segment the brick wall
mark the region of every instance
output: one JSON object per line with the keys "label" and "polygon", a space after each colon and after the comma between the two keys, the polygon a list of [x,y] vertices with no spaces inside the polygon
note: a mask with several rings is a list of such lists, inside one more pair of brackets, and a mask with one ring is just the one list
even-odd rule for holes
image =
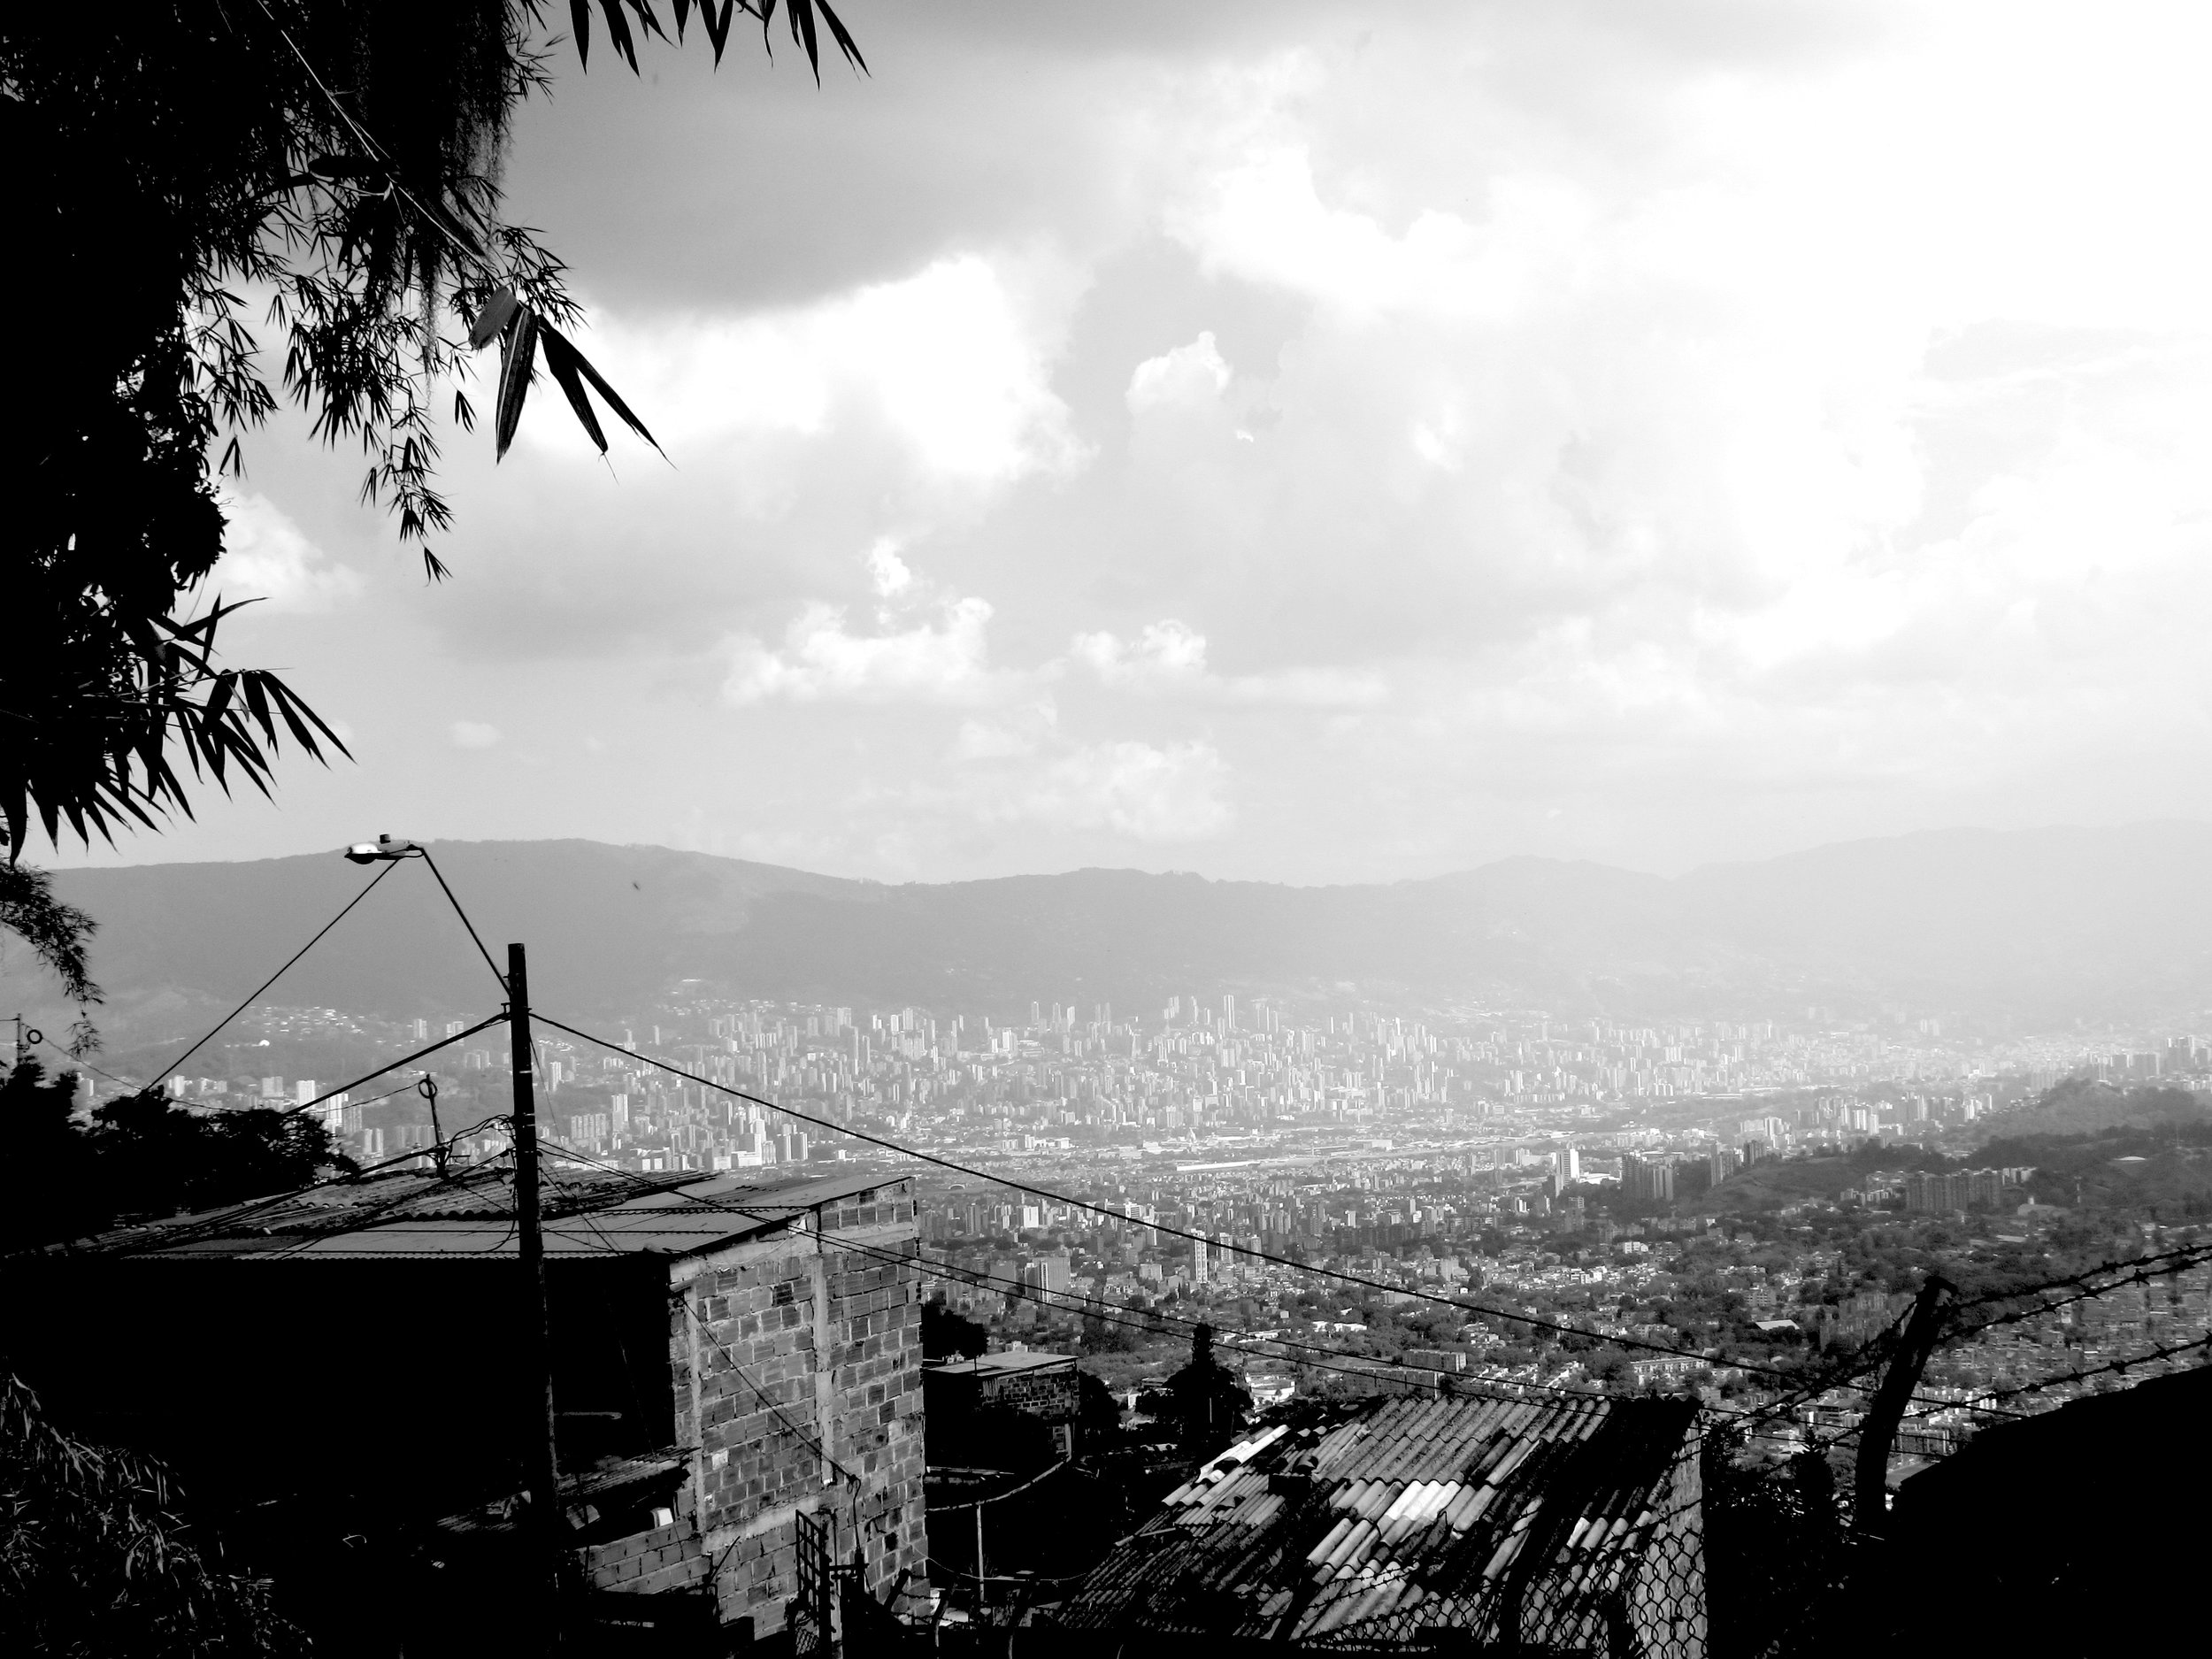
{"label": "brick wall", "polygon": [[[695,1527],[725,1622],[750,1616],[758,1634],[781,1628],[796,1586],[796,1514],[830,1515],[838,1563],[849,1563],[859,1543],[869,1591],[880,1601],[904,1569],[920,1582],[928,1554],[924,1524],[919,1256],[911,1185],[902,1180],[822,1211],[819,1243],[810,1222],[678,1267],[672,1276],[670,1334],[679,1444],[693,1448],[695,1515],[678,1519]],[[898,1263],[836,1248],[841,1238],[905,1257]],[[843,1471],[825,1482],[822,1447]]]}
{"label": "brick wall", "polygon": [[681,1515],[668,1525],[585,1548],[579,1555],[590,1582],[600,1589],[646,1594],[691,1587],[704,1581],[710,1568],[694,1517]]}

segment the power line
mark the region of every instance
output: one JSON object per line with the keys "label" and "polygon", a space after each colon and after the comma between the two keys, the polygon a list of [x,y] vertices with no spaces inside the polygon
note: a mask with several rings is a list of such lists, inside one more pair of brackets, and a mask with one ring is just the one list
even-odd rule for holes
{"label": "power line", "polygon": [[[1467,1379],[1436,1367],[1378,1360],[1367,1364],[1340,1363],[1362,1357],[1284,1338],[1260,1338],[1247,1331],[1151,1310],[1141,1316],[1102,1299],[1065,1290],[1048,1294],[1056,1302],[1081,1304],[1092,1310],[1090,1317],[1151,1335],[1165,1334],[1159,1327],[1173,1324],[1193,1333],[1202,1323],[1224,1337],[1248,1336],[1275,1346],[1329,1356],[1329,1360],[1294,1360],[1290,1363],[1409,1387],[1423,1386],[1406,1378],[1389,1375],[1390,1371],[1408,1371],[1454,1379],[1458,1386],[1477,1391],[1535,1388],[1595,1407],[1602,1396],[1540,1382],[1500,1382],[1481,1379]],[[1033,1287],[925,1256],[916,1256],[825,1235],[825,1245],[904,1266],[918,1265],[923,1278],[948,1278],[1023,1296]],[[647,1183],[649,1191],[669,1193],[701,1207],[766,1221],[780,1219],[747,1208],[716,1202],[658,1183]],[[579,1154],[571,1154],[590,1166],[642,1184],[644,1176]],[[1509,1393],[1494,1393],[1483,1396],[1517,1401],[1525,1396]],[[1228,1342],[1231,1351],[1245,1352],[1242,1343]]]}
{"label": "power line", "polygon": [[460,1041],[508,1018],[503,1011],[419,1049],[416,1050],[348,1083],[310,1100],[285,1109],[280,1115],[288,1117],[311,1109],[362,1085]]}
{"label": "power line", "polygon": [[421,856],[446,896],[504,994],[510,989],[506,977],[485,946],[472,921],[440,871],[427,849],[420,848]]}
{"label": "power line", "polygon": [[[1386,1374],[1387,1370],[1411,1371],[1455,1379],[1462,1387],[1502,1389],[1532,1387],[1578,1402],[1595,1402],[1599,1396],[1540,1381],[1497,1383],[1489,1379],[1462,1379],[1462,1374],[1435,1367],[1379,1360],[1371,1362],[1384,1371],[1340,1362],[1362,1357],[1283,1337],[1259,1337],[1256,1333],[1153,1311],[1133,1317],[1131,1310],[1104,1300],[1069,1291],[1053,1291],[1048,1294],[1060,1302],[1087,1305],[1102,1322],[1158,1335],[1157,1325],[1174,1324],[1194,1332],[1202,1323],[1224,1336],[1244,1336],[1275,1346],[1327,1356],[1336,1363],[1317,1360],[1299,1360],[1293,1363],[1410,1386],[1420,1386]],[[1021,1298],[1033,1287],[924,1256],[912,1256],[826,1235],[823,1242],[839,1248],[868,1255],[901,1265],[918,1263],[924,1277],[956,1278],[982,1287],[1011,1291]],[[764,1222],[777,1219],[750,1208],[718,1202],[661,1184],[650,1184],[650,1191],[672,1193],[687,1202],[707,1209],[745,1215]],[[578,1153],[571,1154],[590,1166],[641,1183],[644,1176]],[[1233,1351],[1243,1352],[1242,1344],[1232,1343]],[[1520,1394],[1489,1395],[1517,1400]]]}
{"label": "power line", "polygon": [[333,918],[260,986],[197,1041],[175,1060],[155,1074],[155,1082],[176,1071],[280,978],[390,873],[390,865],[381,870]]}
{"label": "power line", "polygon": [[[1133,1218],[1107,1206],[1000,1175],[995,1175],[775,1102],[690,1071],[672,1063],[657,1058],[649,1063],[700,1085],[917,1161],[1127,1223]],[[1635,1337],[1594,1333],[1527,1313],[1479,1305],[1311,1264],[1238,1245],[1236,1250],[1247,1257],[1310,1273],[1369,1290],[1409,1296],[1461,1312],[1494,1317],[1597,1343],[1640,1348],[1674,1358],[1685,1357],[1680,1349]],[[636,1053],[624,1047],[533,1010],[533,1018],[615,1053]],[[1155,1232],[1212,1247],[1216,1239],[1156,1222],[1141,1222]],[[1738,1368],[1796,1385],[1801,1379],[1769,1365],[1742,1364]]]}

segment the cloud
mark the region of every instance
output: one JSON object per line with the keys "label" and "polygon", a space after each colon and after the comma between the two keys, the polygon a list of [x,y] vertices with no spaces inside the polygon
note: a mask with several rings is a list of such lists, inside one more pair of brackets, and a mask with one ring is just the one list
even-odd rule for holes
{"label": "cloud", "polygon": [[[1225,795],[1229,768],[1214,745],[1195,740],[1158,746],[1136,740],[1084,745],[1018,776],[972,778],[956,799],[983,823],[1028,823],[1072,830],[1102,830],[1147,844],[1212,839],[1229,831],[1234,818]],[[931,796],[943,800],[941,787],[932,787]]]}
{"label": "cloud", "polygon": [[1230,382],[1231,370],[1217,347],[1215,333],[1210,330],[1201,332],[1194,342],[1140,363],[1133,373],[1125,398],[1133,415],[1166,405],[1202,403],[1218,397]]}
{"label": "cloud", "polygon": [[900,557],[895,541],[887,536],[878,540],[872,547],[865,559],[872,584],[879,596],[890,600],[903,594],[912,586],[914,579],[910,570]]}
{"label": "cloud", "polygon": [[1053,764],[1023,800],[1023,816],[1079,827],[1102,824],[1118,833],[1147,842],[1192,841],[1219,835],[1230,826],[1233,814],[1222,795],[1228,770],[1217,749],[1202,741],[1157,747],[1135,741],[1089,746]]}
{"label": "cloud", "polygon": [[449,733],[452,747],[464,749],[487,749],[495,745],[502,740],[502,733],[498,728],[488,723],[461,720],[452,723]]}
{"label": "cloud", "polygon": [[[926,480],[972,488],[999,487],[1032,473],[1064,472],[1079,465],[1088,453],[1070,428],[1067,409],[1049,386],[1056,326],[1018,291],[1022,272],[974,252],[937,260],[902,280],[872,284],[805,306],[735,318],[697,316],[645,320],[600,313],[592,331],[594,358],[680,453],[771,434],[821,443],[850,439],[856,426],[878,426],[897,440],[910,467]],[[547,418],[525,425],[533,440],[571,455],[588,453],[570,421]]]}
{"label": "cloud", "polygon": [[995,672],[988,666],[986,632],[994,608],[982,598],[966,596],[944,603],[938,620],[877,634],[850,632],[842,608],[819,603],[810,603],[787,628],[781,650],[766,649],[757,639],[742,638],[735,645],[722,695],[738,707],[774,701],[867,703],[900,702],[970,703],[995,701],[1007,693],[1010,677]]}
{"label": "cloud", "polygon": [[1388,700],[1388,686],[1381,675],[1329,668],[1294,667],[1257,674],[1223,677],[1207,669],[1207,638],[1177,619],[1170,618],[1146,625],[1133,642],[1126,642],[1110,632],[1079,633],[1071,642],[1071,655],[1094,671],[1102,684],[1110,689],[1161,696],[1181,696],[1231,703],[1349,709],[1375,707]]}
{"label": "cloud", "polygon": [[262,613],[321,614],[348,603],[358,596],[364,583],[357,572],[331,561],[280,509],[260,494],[237,494],[227,489],[219,496],[226,520],[223,555],[202,585],[203,592],[231,601],[258,597],[255,610]]}
{"label": "cloud", "polygon": [[1015,710],[1000,718],[986,719],[972,718],[963,721],[948,757],[956,762],[986,762],[1031,757],[1053,739],[1057,719],[1056,707],[1049,697],[1041,697],[1024,709]]}

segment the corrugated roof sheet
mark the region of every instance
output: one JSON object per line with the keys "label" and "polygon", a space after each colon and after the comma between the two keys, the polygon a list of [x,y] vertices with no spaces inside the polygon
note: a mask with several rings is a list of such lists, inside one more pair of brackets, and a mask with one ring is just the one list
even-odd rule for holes
{"label": "corrugated roof sheet", "polygon": [[1057,1368],[1073,1368],[1075,1362],[1072,1356],[1038,1351],[990,1353],[965,1359],[948,1359],[926,1363],[924,1371],[949,1376],[1002,1376],[1026,1371]]}
{"label": "corrugated roof sheet", "polygon": [[1685,1658],[1703,1647],[1703,1581],[1693,1409],[1686,1402],[1388,1398],[1295,1427],[1274,1426],[1223,1452],[1166,1499],[1160,1511],[1097,1569],[1058,1615],[1068,1629],[1253,1638],[1336,1647],[1394,1647],[1444,1639],[1488,1640],[1517,1624],[1523,1642],[1606,1649],[1619,1620],[1633,1628],[1641,1651]]}
{"label": "corrugated roof sheet", "polygon": [[[512,1168],[504,1163],[465,1168],[442,1182],[428,1172],[396,1172],[120,1230],[66,1247],[67,1251],[174,1260],[227,1259],[499,1258],[516,1255]],[[902,1179],[878,1172],[820,1179],[795,1176],[753,1179],[700,1172],[647,1177],[548,1170],[542,1184],[545,1248],[549,1259],[645,1253],[682,1256],[711,1249],[785,1225],[795,1215]]]}

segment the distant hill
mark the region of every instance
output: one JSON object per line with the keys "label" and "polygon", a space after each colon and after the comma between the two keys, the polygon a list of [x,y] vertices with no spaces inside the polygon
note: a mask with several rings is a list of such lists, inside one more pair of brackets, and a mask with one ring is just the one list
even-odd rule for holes
{"label": "distant hill", "polygon": [[2123,1090],[2098,1079],[2071,1076],[2038,1097],[1977,1121],[1983,1143],[2036,1136],[2093,1135],[2114,1130],[2139,1129],[2165,1125],[2195,1125],[2212,1120],[2212,1112],[2185,1088],[2147,1087]]}
{"label": "distant hill", "polygon": [[[2035,1022],[2108,1013],[2138,1018],[2212,1005],[2212,826],[2164,822],[2106,830],[1950,831],[1839,844],[1769,861],[1713,866],[1671,879],[1589,864],[1519,857],[1428,880],[1312,888],[1104,869],[944,884],[888,886],[693,853],[572,841],[439,844],[438,858],[495,953],[511,938],[529,941],[537,1002],[595,1018],[645,1010],[671,981],[693,978],[725,993],[1025,1015],[1031,998],[1156,1010],[1166,995],[1221,992],[1543,1007],[1562,1016],[1796,1015],[1816,1004],[1844,1017],[1883,1005]],[[365,874],[331,852],[278,860],[63,872],[59,891],[101,919],[95,968],[112,995],[108,1022],[182,1030],[219,1003],[242,996],[360,887]],[[498,992],[424,869],[401,868],[271,994],[271,1000],[445,1018],[494,1006]],[[0,983],[8,1008],[50,1009],[50,993],[13,949]]]}

